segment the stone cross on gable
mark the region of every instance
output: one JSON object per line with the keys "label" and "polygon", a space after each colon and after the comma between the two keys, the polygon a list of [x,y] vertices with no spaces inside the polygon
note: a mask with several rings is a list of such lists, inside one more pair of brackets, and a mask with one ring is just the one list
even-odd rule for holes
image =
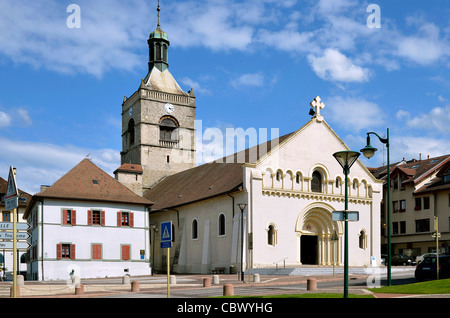
{"label": "stone cross on gable", "polygon": [[321,116],[320,111],[321,108],[322,110],[325,106],[326,105],[322,102],[320,97],[318,96],[310,103],[311,107],[314,107],[315,109],[315,116],[314,116],[318,121],[322,121],[323,120],[323,116]]}

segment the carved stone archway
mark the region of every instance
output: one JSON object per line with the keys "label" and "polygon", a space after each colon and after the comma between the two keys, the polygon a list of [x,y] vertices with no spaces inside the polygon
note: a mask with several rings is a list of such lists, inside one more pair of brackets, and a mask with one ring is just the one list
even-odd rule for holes
{"label": "carved stone archway", "polygon": [[[298,257],[298,262],[302,264],[301,236],[317,236],[317,259],[316,263],[319,265],[339,265],[343,263],[342,252],[342,242],[343,228],[341,222],[332,221],[332,213],[335,209],[331,206],[325,203],[320,202],[316,202],[305,207],[298,217],[295,226],[295,231],[298,237],[298,248],[299,252]],[[339,241],[331,241],[333,234],[335,230],[339,238]],[[303,259],[305,259],[305,255],[303,255]],[[303,252],[304,254],[306,249],[305,248]]]}

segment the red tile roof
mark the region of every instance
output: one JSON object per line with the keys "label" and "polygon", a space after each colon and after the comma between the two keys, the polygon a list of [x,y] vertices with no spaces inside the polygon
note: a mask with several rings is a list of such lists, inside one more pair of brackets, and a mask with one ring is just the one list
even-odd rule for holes
{"label": "red tile roof", "polygon": [[[146,205],[150,206],[152,202],[134,193],[94,164],[88,159],[84,159],[51,186],[38,193],[33,196],[33,200],[47,198],[74,200],[103,201],[106,202],[115,202],[131,204]],[[27,210],[24,217],[26,217],[28,210]]]}

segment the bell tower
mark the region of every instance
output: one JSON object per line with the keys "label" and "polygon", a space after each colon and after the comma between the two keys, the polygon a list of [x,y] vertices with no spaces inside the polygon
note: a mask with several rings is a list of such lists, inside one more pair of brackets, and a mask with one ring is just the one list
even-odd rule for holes
{"label": "bell tower", "polygon": [[[141,183],[142,194],[168,175],[195,167],[195,125],[196,113],[195,96],[192,88],[188,93],[183,91],[169,71],[168,52],[170,43],[167,35],[160,27],[160,7],[158,3],[158,22],[156,30],[150,33],[148,41],[149,49],[149,71],[145,78],[141,80],[138,90],[129,97],[125,96],[122,106],[122,143],[121,162],[122,166],[132,164],[142,167],[142,175],[136,175],[135,181],[128,174],[125,182],[125,176],[120,174],[121,169],[117,170],[116,178],[130,188],[136,189],[136,181]],[[132,180],[135,185],[127,185]]]}

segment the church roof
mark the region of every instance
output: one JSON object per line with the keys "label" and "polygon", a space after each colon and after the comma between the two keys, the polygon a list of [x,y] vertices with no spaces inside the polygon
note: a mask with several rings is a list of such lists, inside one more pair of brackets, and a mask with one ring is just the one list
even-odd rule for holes
{"label": "church roof", "polygon": [[[93,201],[102,201],[144,205],[151,205],[152,202],[134,193],[94,164],[88,159],[83,159],[80,163],[73,168],[51,186],[36,194],[32,197],[32,201],[46,198],[57,199]],[[33,205],[34,204],[30,204],[24,216],[25,219]]]}
{"label": "church roof", "polygon": [[278,138],[277,142],[270,141],[250,148],[230,156],[219,159],[213,162],[201,165],[167,177],[145,193],[144,197],[154,202],[151,210],[162,210],[196,202],[206,199],[234,192],[242,189],[243,183],[243,169],[242,165],[245,163],[254,163],[262,157],[271,151],[272,147],[279,144],[288,139],[294,133],[291,133]]}
{"label": "church roof", "polygon": [[170,72],[166,70],[162,72],[157,68],[153,67],[151,71],[144,80],[144,84],[150,89],[169,93],[188,96],[188,94],[182,90]]}
{"label": "church roof", "polygon": [[214,162],[201,165],[167,177],[151,189],[144,194],[144,197],[153,202],[152,210],[160,210],[172,208],[229,193],[237,191],[242,187],[243,181],[243,169],[241,164],[237,163],[216,163]]}

